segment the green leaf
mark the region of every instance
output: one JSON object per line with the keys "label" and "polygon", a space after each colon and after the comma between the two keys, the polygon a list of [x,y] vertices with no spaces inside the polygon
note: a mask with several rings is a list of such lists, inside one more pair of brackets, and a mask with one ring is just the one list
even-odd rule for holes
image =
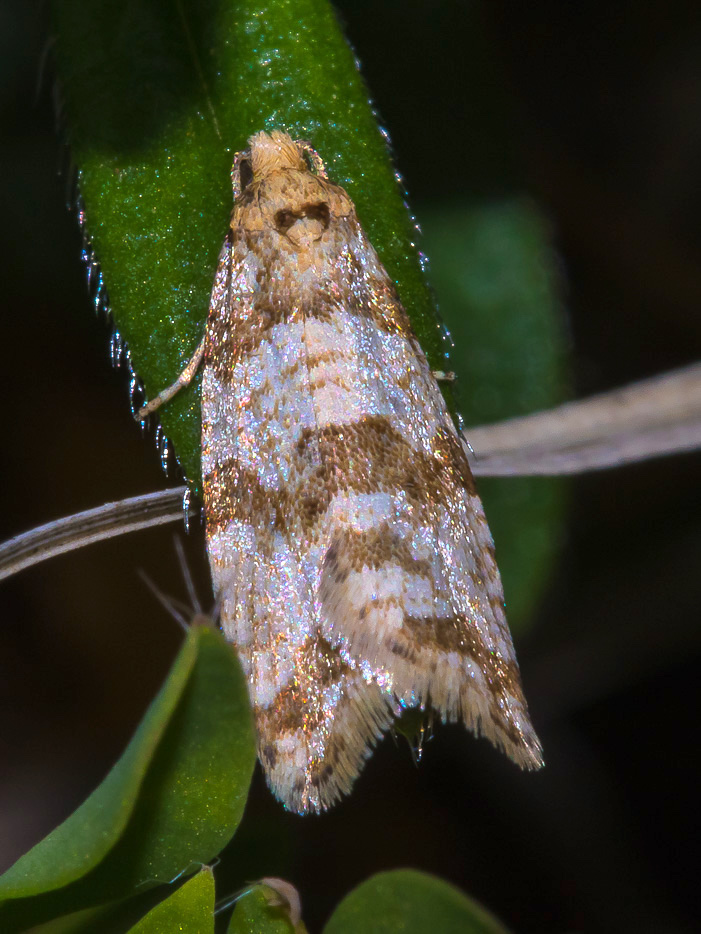
{"label": "green leaf", "polygon": [[[567,351],[562,319],[559,282],[547,226],[534,204],[524,196],[419,210],[426,248],[431,258],[430,273],[442,314],[456,344],[450,363],[458,374],[457,401],[468,425],[477,425],[550,407],[562,401],[566,384]],[[558,549],[564,517],[566,484],[553,479],[479,479],[478,485],[497,550],[497,556],[504,583],[509,622],[514,632],[525,628],[547,582]]]}
{"label": "green leaf", "polygon": [[433,932],[443,934],[506,934],[506,929],[488,912],[451,885],[438,878],[413,870],[399,870],[377,874],[363,883],[344,898],[324,928],[324,934],[417,934]]}
{"label": "green leaf", "polygon": [[125,897],[171,880],[214,857],[230,839],[240,821],[255,760],[255,743],[245,681],[233,651],[218,633],[206,627],[193,627],[163,689],[149,709],[128,748],[102,784],[72,816],[22,858],[0,880],[0,927],[4,934],[82,908]]}
{"label": "green leaf", "polygon": [[204,869],[148,913],[141,921],[131,928],[129,934],[170,934],[175,931],[181,934],[214,934],[214,917],[215,891],[213,875],[209,869]]}
{"label": "green leaf", "polygon": [[274,894],[267,886],[258,884],[238,900],[227,930],[227,934],[306,934],[306,928],[301,921],[293,926],[287,907],[271,902],[270,895]]}
{"label": "green leaf", "polygon": [[[262,129],[281,128],[312,143],[326,162],[330,177],[348,190],[372,241],[398,288],[423,346],[434,366],[443,368],[443,345],[414,242],[416,235],[353,56],[326,0],[151,0],[137,4],[111,0],[87,4],[80,0],[55,2],[56,55],[72,154],[78,167],[89,233],[101,266],[116,326],[129,344],[134,365],[151,397],[173,381],[191,356],[202,334],[217,257],[226,232],[232,201],[229,173],[234,152],[246,147],[248,136]],[[187,476],[197,485],[200,475],[200,432],[197,382],[162,409],[161,418]]]}
{"label": "green leaf", "polygon": [[427,207],[419,211],[425,244],[430,256],[430,274],[441,311],[456,344],[451,360],[464,385],[459,398],[468,425],[489,422],[542,409],[561,400],[566,384],[566,344],[563,326],[559,275],[548,226],[534,203],[524,196],[505,199]]}
{"label": "green leaf", "polygon": [[193,631],[181,650],[167,681],[149,708],[124,754],[95,792],[62,824],[12,866],[0,879],[0,900],[26,897],[59,888],[79,878],[95,867],[117,841],[133,812],[138,793],[152,758],[187,684],[197,657],[196,633]]}

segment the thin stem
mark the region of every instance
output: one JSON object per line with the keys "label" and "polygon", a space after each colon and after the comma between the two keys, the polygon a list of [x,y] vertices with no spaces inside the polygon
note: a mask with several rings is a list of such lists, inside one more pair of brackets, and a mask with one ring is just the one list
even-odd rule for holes
{"label": "thin stem", "polygon": [[[17,536],[0,545],[0,580],[47,559],[84,546],[129,532],[164,524],[184,518],[182,502],[186,487],[182,486],[119,501],[54,521]],[[195,515],[197,510],[190,509],[188,514]]]}
{"label": "thin stem", "polygon": [[701,363],[695,365],[584,400],[565,404],[554,409],[481,427],[469,428],[464,434],[474,452],[473,471],[476,475],[495,476],[562,475],[620,466],[660,456],[701,448]]}
{"label": "thin stem", "polygon": [[[701,448],[701,365],[696,365],[582,401],[568,403],[555,409],[486,426],[469,429],[465,433],[474,452],[473,472],[483,476],[515,476],[572,474],[637,462],[652,458]],[[109,504],[41,526],[0,545],[0,580],[53,556],[129,532],[184,519],[183,498],[187,488],[182,486]],[[188,515],[198,514],[196,509],[188,509]]]}

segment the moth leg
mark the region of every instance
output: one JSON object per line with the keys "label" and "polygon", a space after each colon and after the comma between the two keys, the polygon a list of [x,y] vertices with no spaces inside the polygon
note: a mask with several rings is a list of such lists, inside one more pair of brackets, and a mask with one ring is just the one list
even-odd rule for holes
{"label": "moth leg", "polygon": [[169,400],[181,389],[185,387],[190,383],[201,363],[204,355],[205,345],[205,338],[203,337],[194,354],[174,383],[162,391],[139,410],[135,415],[136,421],[141,421]]}
{"label": "moth leg", "polygon": [[439,382],[452,382],[456,381],[457,377],[456,373],[452,371],[433,370],[432,374],[435,380]]}

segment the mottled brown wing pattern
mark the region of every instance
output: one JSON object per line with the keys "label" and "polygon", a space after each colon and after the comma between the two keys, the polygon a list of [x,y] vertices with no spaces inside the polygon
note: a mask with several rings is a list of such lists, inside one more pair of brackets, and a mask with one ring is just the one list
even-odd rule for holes
{"label": "mottled brown wing pattern", "polygon": [[[335,353],[333,366],[314,368],[311,388],[319,425],[319,442],[327,483],[336,493],[322,520],[322,540],[327,546],[320,585],[323,632],[348,655],[369,665],[404,705],[431,703],[446,719],[461,719],[505,749],[520,764],[533,767],[541,764],[540,748],[528,718],[509,631],[503,613],[503,596],[490,535],[462,445],[437,386],[383,268],[357,222],[349,221],[343,237],[349,253],[362,259],[352,273],[355,308],[336,312],[322,339]],[[340,292],[347,294],[351,286],[338,275],[345,263],[335,264],[333,275]]]}
{"label": "mottled brown wing pattern", "polygon": [[[323,463],[317,443],[300,444],[301,435],[316,432],[304,321],[285,294],[263,295],[244,288],[244,281],[255,281],[255,256],[237,228],[223,248],[215,284],[206,344],[203,389],[203,473],[208,546],[215,590],[220,596],[222,628],[237,648],[249,681],[259,736],[259,754],[272,788],[285,805],[298,812],[324,809],[349,790],[373,742],[390,723],[398,704],[322,635],[317,598],[321,543],[310,532],[319,514],[327,507],[332,495],[319,478]],[[228,351],[224,362],[217,350],[225,343]]]}
{"label": "mottled brown wing pattern", "polygon": [[523,767],[542,765],[540,747],[528,717],[508,627],[492,543],[461,442],[391,282],[359,224],[345,191],[309,171],[302,147],[282,133],[253,136],[247,155],[252,180],[237,199],[214,285],[207,329],[202,397],[204,496],[209,554],[225,634],[237,647],[248,676],[258,729],[260,757],[272,789],[288,808],[300,812],[323,810],[348,791],[371,747],[401,707],[432,704],[444,719],[456,719],[490,738]]}

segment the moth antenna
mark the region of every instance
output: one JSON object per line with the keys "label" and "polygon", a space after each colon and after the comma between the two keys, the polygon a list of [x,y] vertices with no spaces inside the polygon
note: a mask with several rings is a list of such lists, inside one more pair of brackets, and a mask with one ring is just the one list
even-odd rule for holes
{"label": "moth antenna", "polygon": [[141,579],[161,604],[178,623],[186,633],[190,630],[187,620],[181,614],[176,607],[176,603],[173,599],[168,597],[160,590],[146,573],[140,568],[137,573]]}
{"label": "moth antenna", "polygon": [[197,615],[202,615],[202,608],[198,598],[191,573],[186,558],[182,541],[180,537],[176,535],[174,538],[174,543],[178,559],[191,603],[192,608]]}

